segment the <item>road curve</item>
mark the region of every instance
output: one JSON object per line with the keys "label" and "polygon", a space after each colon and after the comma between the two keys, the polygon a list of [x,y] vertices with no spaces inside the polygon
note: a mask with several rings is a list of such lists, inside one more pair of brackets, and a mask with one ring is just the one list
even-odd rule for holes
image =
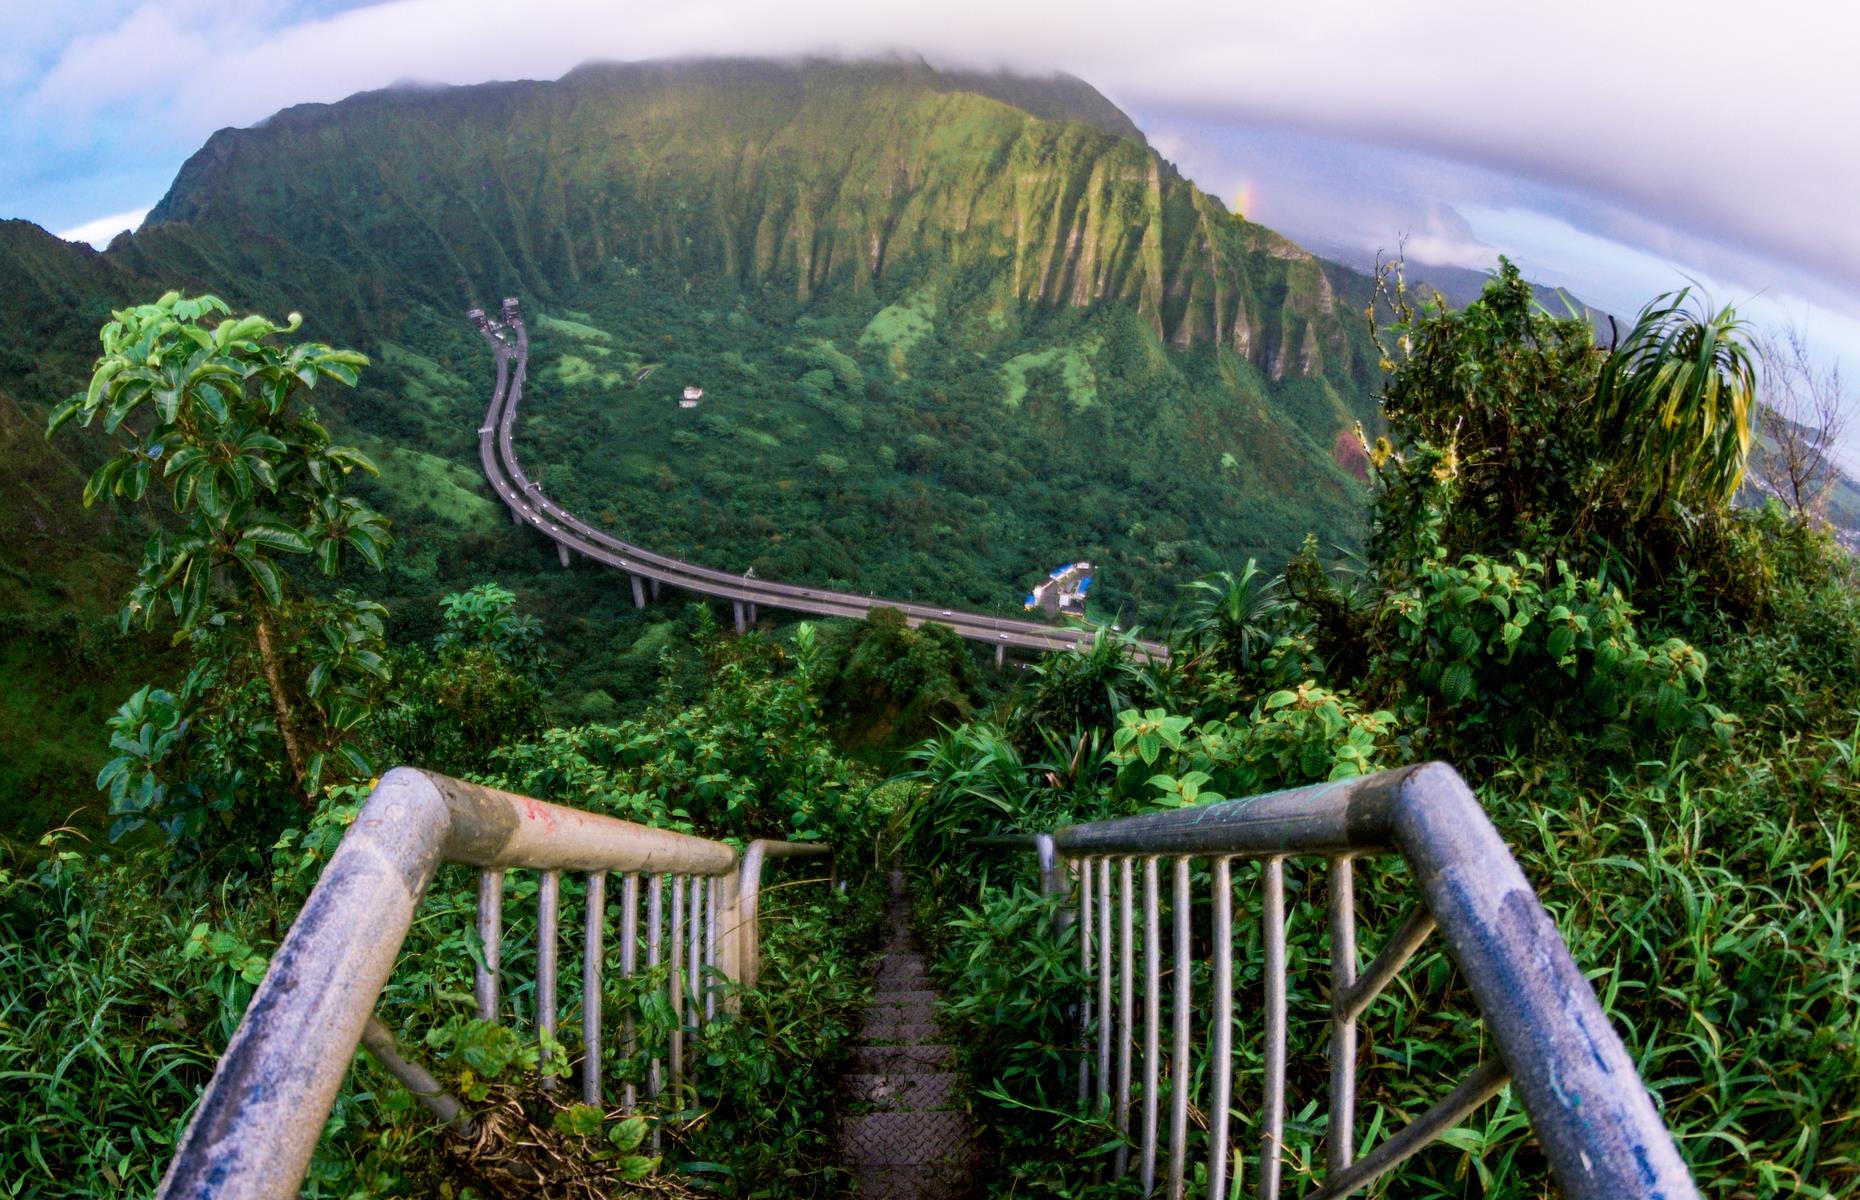
{"label": "road curve", "polygon": [[[479,432],[481,466],[494,491],[519,523],[530,525],[556,544],[565,561],[574,553],[631,574],[636,604],[645,603],[641,579],[735,602],[739,629],[744,621],[743,604],[822,616],[860,618],[879,606],[899,609],[912,627],[930,621],[949,626],[962,637],[996,647],[998,662],[1007,648],[1053,652],[1091,643],[1097,631],[1083,627],[1067,627],[746,577],[659,554],[621,540],[593,526],[546,497],[523,470],[513,448],[513,432],[527,369],[528,334],[516,305],[506,301],[502,330],[474,311],[474,318],[495,355],[496,381],[487,413]],[[1153,659],[1167,658],[1168,650],[1159,642],[1137,642],[1140,651]]]}

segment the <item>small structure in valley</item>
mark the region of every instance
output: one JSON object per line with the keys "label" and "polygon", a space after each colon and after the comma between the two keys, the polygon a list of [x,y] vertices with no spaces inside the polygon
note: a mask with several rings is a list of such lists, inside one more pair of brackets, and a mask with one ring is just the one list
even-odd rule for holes
{"label": "small structure in valley", "polygon": [[1092,567],[1089,562],[1079,561],[1056,569],[1025,598],[1024,607],[1029,610],[1037,609],[1049,616],[1056,616],[1063,612],[1083,613],[1085,605],[1086,594],[1092,582]]}
{"label": "small structure in valley", "polygon": [[687,385],[683,390],[679,403],[680,408],[689,409],[697,407],[704,393],[702,388]]}

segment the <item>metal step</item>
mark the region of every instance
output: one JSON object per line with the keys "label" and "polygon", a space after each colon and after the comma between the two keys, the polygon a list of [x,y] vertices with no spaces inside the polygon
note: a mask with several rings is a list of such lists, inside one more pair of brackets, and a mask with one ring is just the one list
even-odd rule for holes
{"label": "metal step", "polygon": [[875,975],[875,987],[880,990],[921,990],[926,988],[930,981],[921,955],[907,954],[888,958]]}
{"label": "metal step", "polygon": [[854,1073],[889,1073],[950,1066],[954,1061],[954,1048],[948,1044],[918,1045],[855,1046],[851,1051],[849,1064]]}
{"label": "metal step", "polygon": [[864,1014],[859,1032],[860,1039],[873,1040],[895,1040],[895,1035],[888,1033],[873,1039],[873,1030],[889,1030],[900,1026],[935,1027],[935,1014],[933,1005],[925,1000],[901,1004],[888,1003],[888,997],[880,996]]}
{"label": "metal step", "polygon": [[943,1110],[878,1112],[844,1118],[841,1123],[840,1158],[847,1165],[937,1166],[957,1173],[972,1164],[977,1153],[967,1112]]}
{"label": "metal step", "polygon": [[890,1072],[847,1075],[843,1081],[846,1097],[852,1101],[869,1104],[882,1111],[929,1111],[955,1108],[960,1092],[961,1075],[951,1072]]}
{"label": "metal step", "polygon": [[909,1025],[895,1024],[891,1025],[880,1025],[861,1030],[860,1037],[862,1042],[876,1047],[891,1046],[915,1047],[933,1043],[940,1033],[934,1024]]}
{"label": "metal step", "polygon": [[965,1173],[952,1173],[941,1167],[902,1166],[891,1164],[853,1165],[851,1172],[856,1182],[858,1200],[963,1200],[976,1192]]}

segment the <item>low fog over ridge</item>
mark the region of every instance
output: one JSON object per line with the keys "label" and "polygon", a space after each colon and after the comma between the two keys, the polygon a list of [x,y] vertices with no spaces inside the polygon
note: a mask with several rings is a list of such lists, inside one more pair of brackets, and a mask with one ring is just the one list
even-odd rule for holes
{"label": "low fog over ridge", "polygon": [[[922,55],[936,65],[1078,75],[1126,108],[1197,181],[1232,201],[1235,181],[1253,179],[1261,197],[1247,214],[1334,252],[1390,246],[1406,232],[1414,257],[1471,266],[1508,251],[1535,274],[1620,309],[1692,275],[1724,302],[1761,297],[1752,313],[1766,323],[1795,318],[1829,357],[1860,358],[1860,240],[1852,229],[1849,198],[1860,193],[1860,156],[1831,152],[1815,114],[1860,110],[1860,80],[1838,60],[1860,33],[1860,11],[1830,6],[1773,9],[1758,23],[1730,4],[1561,5],[1554,14],[1462,0],[1366,7],[1329,0],[1278,13],[1195,0],[1148,6],[1140,22],[1105,3],[1001,5],[955,0],[932,11],[885,11],[841,0],[778,8],[710,0],[675,7],[577,0],[477,8],[430,0],[280,0],[227,12],[213,5],[109,1],[80,15],[49,8],[17,15],[14,45],[0,52],[0,90],[20,117],[0,134],[0,191],[12,212],[75,236],[108,239],[109,226],[154,202],[182,160],[216,127],[253,124],[280,108],[416,79],[422,84],[558,77],[585,60],[727,55]],[[1274,140],[1302,151],[1277,159],[1260,151]]]}

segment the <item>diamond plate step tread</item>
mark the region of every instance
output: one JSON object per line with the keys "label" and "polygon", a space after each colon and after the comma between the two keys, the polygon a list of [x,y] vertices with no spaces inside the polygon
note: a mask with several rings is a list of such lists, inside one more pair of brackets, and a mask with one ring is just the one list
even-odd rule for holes
{"label": "diamond plate step tread", "polygon": [[939,1045],[910,1045],[854,1046],[851,1051],[849,1066],[854,1073],[876,1073],[899,1072],[922,1068],[940,1068],[953,1064],[955,1055],[953,1046]]}
{"label": "diamond plate step tread", "polygon": [[878,973],[881,977],[888,973],[911,972],[922,973],[926,968],[925,956],[920,953],[894,950],[889,952],[881,963]]}
{"label": "diamond plate step tread", "polygon": [[864,1164],[852,1166],[851,1173],[856,1183],[858,1200],[966,1200],[974,1191],[967,1179],[960,1176],[953,1178],[947,1170],[939,1167],[906,1166],[893,1164]]}
{"label": "diamond plate step tread", "polygon": [[842,1119],[838,1153],[843,1163],[859,1165],[938,1166],[957,1171],[973,1164],[978,1155],[968,1114],[961,1111],[904,1111],[871,1113]]}
{"label": "diamond plate step tread", "polygon": [[913,1026],[935,1026],[935,1010],[929,1002],[913,1002],[905,1004],[893,1004],[883,997],[875,1000],[862,1019],[861,1036],[867,1030],[880,1027]]}
{"label": "diamond plate step tread", "polygon": [[914,1047],[932,1043],[941,1034],[935,1024],[904,1024],[878,1025],[861,1029],[860,1036],[861,1041],[874,1046],[897,1046]]}
{"label": "diamond plate step tread", "polygon": [[902,971],[894,973],[882,973],[875,978],[874,983],[875,992],[881,995],[894,992],[908,992],[922,990],[931,982],[927,973],[920,968],[912,971]]}
{"label": "diamond plate step tread", "polygon": [[842,1080],[846,1095],[851,1100],[871,1104],[884,1111],[920,1110],[924,1111],[956,1108],[961,1086],[961,1075],[951,1072],[921,1072],[852,1073]]}

